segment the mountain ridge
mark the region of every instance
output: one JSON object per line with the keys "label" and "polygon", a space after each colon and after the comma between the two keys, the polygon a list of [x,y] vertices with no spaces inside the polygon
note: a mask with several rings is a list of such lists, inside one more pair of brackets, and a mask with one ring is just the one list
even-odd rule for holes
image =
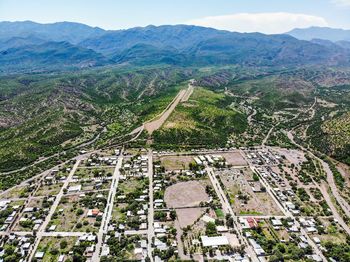
{"label": "mountain ridge", "polygon": [[[25,57],[29,70],[31,67],[43,69],[48,68],[52,69],[54,64],[48,60],[43,59],[40,47],[45,49],[45,42],[49,48],[53,46],[53,42],[66,42],[76,48],[59,46],[60,60],[58,64],[62,65],[62,69],[80,68],[81,65],[98,66],[118,64],[127,65],[141,65],[164,64],[185,66],[239,64],[250,66],[297,66],[322,64],[327,65],[350,65],[350,50],[346,48],[335,48],[322,42],[314,42],[297,39],[287,34],[266,35],[261,33],[240,33],[190,25],[170,25],[138,27],[122,30],[105,30],[98,28],[93,28],[83,24],[66,22],[62,22],[51,24],[40,24],[32,22],[0,22],[0,59],[3,63],[2,71],[16,70],[16,63],[8,63],[8,52],[12,53],[17,48],[17,55],[24,56],[23,50],[31,49],[29,53],[25,53]],[[57,66],[57,57],[51,48],[51,53]],[[25,69],[19,62],[18,66],[21,70]],[[88,60],[88,52],[91,56],[93,61]],[[23,58],[13,56],[12,60]],[[347,47],[347,42],[341,44]],[[26,28],[25,35],[22,31]],[[85,56],[85,61],[80,60]],[[18,50],[22,48],[22,53]],[[11,65],[9,69],[5,67]],[[68,60],[64,61],[65,56]]]}

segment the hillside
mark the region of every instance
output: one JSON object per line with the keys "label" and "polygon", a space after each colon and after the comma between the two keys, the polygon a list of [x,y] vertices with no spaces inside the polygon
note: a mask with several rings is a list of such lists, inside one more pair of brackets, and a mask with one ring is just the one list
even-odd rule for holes
{"label": "hillside", "polygon": [[53,76],[45,75],[9,77],[3,78],[0,82],[0,165],[2,171],[15,169],[32,162],[41,156],[50,154],[73,147],[90,140],[106,128],[101,138],[101,143],[107,142],[130,131],[145,120],[162,111],[175,94],[173,89],[176,84],[191,77],[192,70],[172,68],[155,68],[153,69],[125,70],[124,72],[116,70],[91,71]]}
{"label": "hillside", "polygon": [[331,66],[346,66],[350,64],[350,50],[345,48],[346,43],[342,42],[343,48],[336,47],[319,42],[302,41],[287,35],[266,35],[258,33],[237,33],[196,26],[180,25],[174,25],[138,27],[124,30],[107,31],[74,23],[39,24],[30,22],[1,22],[0,27],[0,52],[1,71],[22,72],[78,69],[82,67],[92,67],[108,65],[148,65],[161,64],[182,66],[237,65],[267,67],[317,65],[321,64]]}
{"label": "hillside", "polygon": [[16,47],[9,48],[0,52],[0,72],[10,72],[14,71],[19,72],[24,71],[24,72],[47,71],[52,70],[73,69],[100,66],[109,64],[112,62],[100,54],[88,49],[75,46],[67,42],[48,42],[33,44],[28,43],[22,39],[21,43],[17,41],[16,43]]}

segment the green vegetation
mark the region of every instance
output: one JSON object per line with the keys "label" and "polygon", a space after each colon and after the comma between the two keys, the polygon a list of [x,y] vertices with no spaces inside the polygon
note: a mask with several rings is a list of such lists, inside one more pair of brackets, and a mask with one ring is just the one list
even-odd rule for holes
{"label": "green vegetation", "polygon": [[215,212],[218,218],[224,218],[224,214],[222,210],[220,209],[216,209]]}
{"label": "green vegetation", "polygon": [[247,123],[244,115],[230,108],[231,101],[230,97],[202,88],[196,88],[188,101],[178,105],[172,114],[160,130],[154,132],[153,136],[156,147],[186,147],[190,146],[199,147],[203,146],[212,147],[225,146],[228,138],[232,133],[241,133],[245,130]]}
{"label": "green vegetation", "polygon": [[[55,161],[67,159],[65,154],[71,155],[81,145],[89,141],[94,142],[94,138],[100,137],[92,146],[101,146],[119,141],[121,137],[140,125],[146,120],[151,118],[160,113],[173,98],[179,90],[177,84],[191,76],[192,70],[164,67],[152,67],[154,68],[89,70],[85,72],[44,75],[32,75],[3,77],[0,82],[0,172],[15,170],[28,165],[38,160],[42,157],[51,156],[56,153],[61,153],[53,158],[54,161],[46,161],[42,164],[46,169],[50,168]],[[10,180],[0,179],[1,189],[5,188],[33,175],[38,169],[36,165],[35,171],[18,172]]]}

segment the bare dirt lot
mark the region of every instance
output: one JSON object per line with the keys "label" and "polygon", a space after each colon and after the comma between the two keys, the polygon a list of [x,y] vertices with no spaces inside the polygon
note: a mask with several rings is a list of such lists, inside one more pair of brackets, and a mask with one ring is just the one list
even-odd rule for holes
{"label": "bare dirt lot", "polygon": [[278,148],[273,148],[273,151],[275,151],[279,153],[280,154],[285,156],[287,161],[296,165],[300,164],[302,162],[306,161],[306,159],[303,152],[299,150],[294,150]]}
{"label": "bare dirt lot", "polygon": [[205,191],[205,187],[201,183],[197,181],[189,181],[187,182],[182,182],[175,184],[171,186],[166,189],[164,198],[166,203],[169,208],[188,207],[198,206],[200,202],[209,200],[209,197]]}
{"label": "bare dirt lot", "polygon": [[194,161],[193,158],[193,156],[163,156],[159,158],[162,164],[165,168],[167,170],[178,170],[183,169],[181,170],[188,169],[189,169],[189,164]]}
{"label": "bare dirt lot", "polygon": [[176,211],[179,222],[181,228],[184,228],[188,226],[188,225],[192,225],[203,213],[206,210],[203,208],[187,208],[183,209],[177,209]]}
{"label": "bare dirt lot", "polygon": [[229,153],[221,153],[221,154],[226,160],[226,161],[229,165],[238,166],[246,166],[247,164],[247,163],[239,152],[231,152]]}
{"label": "bare dirt lot", "polygon": [[233,208],[238,214],[243,215],[283,215],[272,198],[265,192],[254,192],[252,188],[258,189],[262,188],[260,182],[254,182],[251,178],[251,171],[247,169],[240,169],[244,172],[242,173],[236,170],[225,170],[220,173],[220,177],[223,184],[230,197],[230,201]]}

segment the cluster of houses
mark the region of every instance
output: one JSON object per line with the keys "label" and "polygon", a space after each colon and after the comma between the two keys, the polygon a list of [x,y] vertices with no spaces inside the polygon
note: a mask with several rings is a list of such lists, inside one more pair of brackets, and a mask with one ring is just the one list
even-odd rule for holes
{"label": "cluster of houses", "polygon": [[194,157],[194,162],[195,160],[196,164],[200,166],[209,165],[214,166],[212,165],[221,166],[226,166],[227,164],[223,156],[219,155],[200,155]]}
{"label": "cluster of houses", "polygon": [[130,161],[123,162],[121,175],[120,179],[125,179],[128,177],[148,177],[148,156],[146,155],[138,155],[140,156],[132,157]]}
{"label": "cluster of houses", "polygon": [[256,218],[250,217],[239,217],[239,222],[241,225],[242,229],[254,229],[258,227],[258,222],[260,221]]}
{"label": "cluster of houses", "polygon": [[[176,240],[174,236],[170,233],[170,227],[164,223],[154,222],[154,232],[155,236],[154,241],[154,246],[155,250],[163,251],[167,251],[171,246],[174,249],[174,253],[177,254],[178,252],[177,245],[178,245]],[[163,260],[159,257],[155,256],[155,261],[160,262]]]}
{"label": "cluster of houses", "polygon": [[[307,233],[317,233],[316,225],[316,221],[312,218],[300,218],[299,220],[300,224],[293,220],[289,218],[285,225],[280,218],[271,218],[270,222],[275,230],[280,230],[285,228],[288,232],[297,234],[299,239],[298,244],[299,249],[304,249],[309,246],[309,242],[307,238],[301,233],[300,227],[303,227]],[[259,258],[265,256],[265,252],[261,246],[252,238],[252,234],[248,231],[246,231],[245,234],[254,251]],[[258,220],[256,218],[246,217],[248,218],[243,217],[239,217],[239,221],[243,229],[253,229],[257,228],[258,224]],[[318,245],[322,249],[320,245],[321,241],[318,237],[313,237],[312,239],[316,245]],[[315,255],[311,255],[310,259],[314,261],[321,261],[320,257],[314,254]]]}
{"label": "cluster of houses", "polygon": [[[14,234],[10,234],[6,242],[7,245],[13,245],[14,249],[13,254],[18,254],[22,259],[22,261],[26,261],[24,259],[29,253],[32,247],[33,243],[33,237],[31,236],[18,236]],[[3,247],[0,253],[0,261],[6,261],[6,255],[10,255],[5,253],[5,249]]]}
{"label": "cluster of houses", "polygon": [[[4,214],[6,214],[4,218],[4,223],[1,225],[0,230],[1,231],[3,231],[7,229],[9,225],[13,223],[15,220],[17,214],[21,206],[17,205],[13,206],[10,205],[11,201],[9,200],[4,200],[0,201],[0,211]],[[8,211],[8,212],[5,211],[9,210]]]}
{"label": "cluster of houses", "polygon": [[69,167],[62,167],[58,169],[54,169],[46,176],[45,177],[43,183],[48,185],[57,183],[62,182],[66,179],[65,173],[66,174],[68,174],[71,170],[71,168]]}
{"label": "cluster of houses", "polygon": [[[292,189],[286,189],[282,191],[279,187],[275,187],[272,192],[278,201],[288,210],[294,215],[298,216],[299,214],[300,216],[300,211],[293,202],[289,201],[289,198],[294,199],[295,195],[295,194]],[[263,168],[257,168],[256,170],[261,176],[269,181],[271,181],[271,179],[275,179],[274,180],[279,186],[284,187],[286,186],[282,178],[277,174],[273,172],[270,172]]]}
{"label": "cluster of houses", "polygon": [[104,156],[92,155],[91,157],[87,159],[86,164],[88,166],[99,166],[103,165],[112,166],[116,165],[117,161],[117,156]]}
{"label": "cluster of houses", "polygon": [[257,165],[267,165],[271,164],[273,165],[278,164],[281,159],[281,157],[279,156],[277,157],[268,151],[265,151],[260,150],[256,151],[246,151],[246,155],[248,159],[252,164]]}
{"label": "cluster of houses", "polygon": [[[95,250],[95,244],[97,240],[97,236],[90,233],[86,233],[78,238],[74,245],[75,246],[80,246],[82,242],[87,243],[88,241],[89,245],[86,248],[84,252],[84,256],[87,258],[91,258],[92,257]],[[66,255],[71,256],[73,255],[73,251],[69,251],[67,255],[63,254],[59,255],[59,256],[57,260],[58,262],[62,262],[66,261],[67,257],[68,256]],[[45,255],[45,251],[37,251],[34,256],[37,260],[43,260]]]}
{"label": "cluster of houses", "polygon": [[[143,230],[147,229],[147,225],[148,203],[148,189],[144,189],[141,195],[134,199],[128,199],[125,195],[121,194],[116,196],[117,202],[118,203],[127,203],[129,206],[135,204],[133,203],[137,203],[136,208],[135,210],[125,210],[126,220],[137,220],[138,222],[138,228],[127,228],[127,226],[122,222],[118,223],[118,229],[119,231],[132,230]],[[110,225],[109,230],[114,230],[116,229],[114,225]]]}
{"label": "cluster of houses", "polygon": [[142,239],[138,241],[135,244],[134,255],[136,260],[139,260],[144,261],[147,257],[148,254],[147,249],[147,241],[146,239]]}
{"label": "cluster of houses", "polygon": [[300,225],[304,228],[307,233],[318,233],[317,226],[316,222],[314,218],[308,218],[300,217],[299,219]]}

